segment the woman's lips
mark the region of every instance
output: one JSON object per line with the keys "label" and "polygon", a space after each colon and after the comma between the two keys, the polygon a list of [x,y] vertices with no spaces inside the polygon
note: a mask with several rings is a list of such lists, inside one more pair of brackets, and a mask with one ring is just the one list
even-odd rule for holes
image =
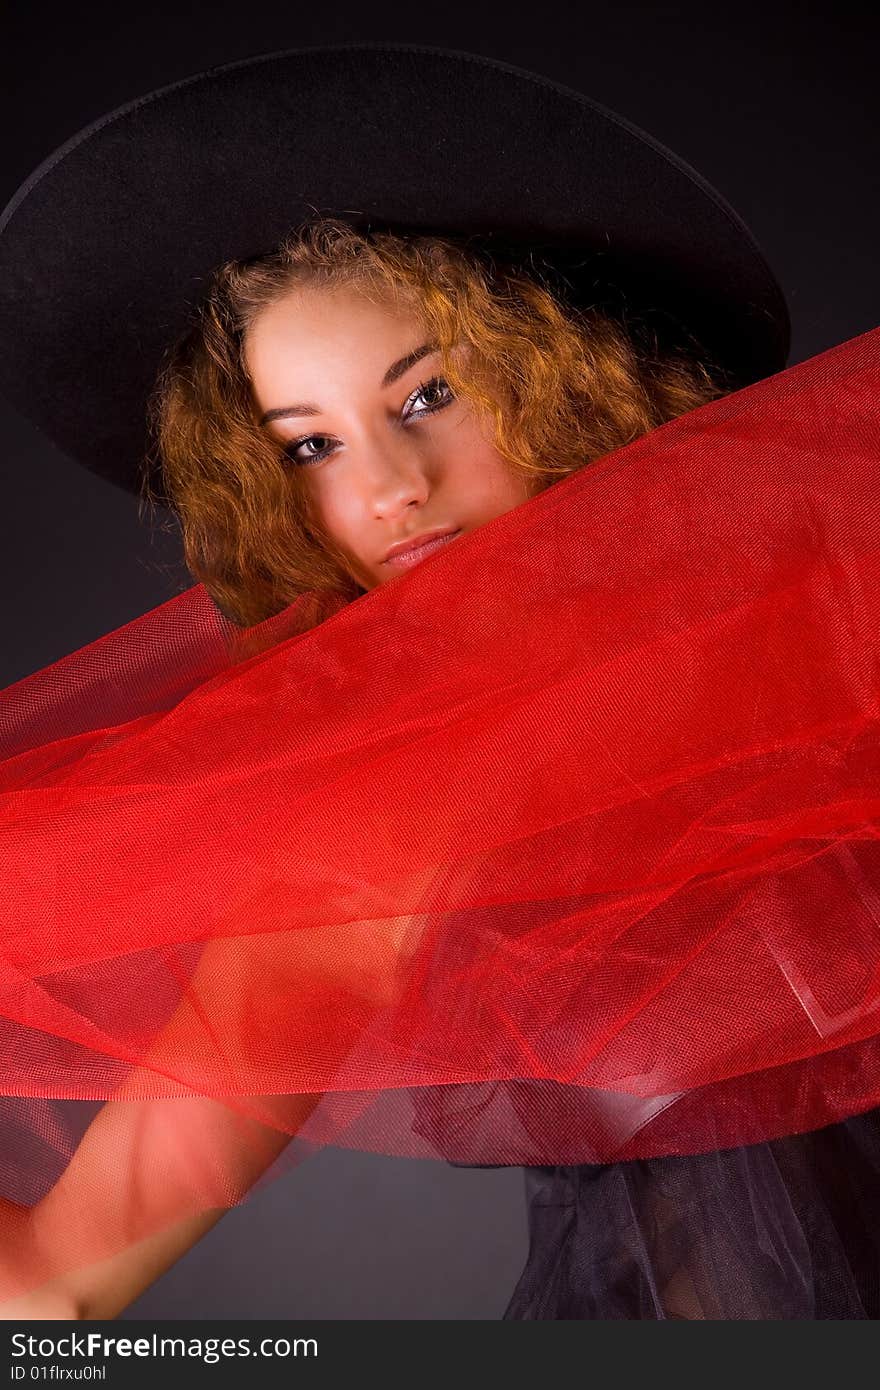
{"label": "woman's lips", "polygon": [[461,534],[461,529],[436,538],[400,554],[391,557],[384,563],[393,568],[406,569],[418,564],[422,560],[456,538]]}

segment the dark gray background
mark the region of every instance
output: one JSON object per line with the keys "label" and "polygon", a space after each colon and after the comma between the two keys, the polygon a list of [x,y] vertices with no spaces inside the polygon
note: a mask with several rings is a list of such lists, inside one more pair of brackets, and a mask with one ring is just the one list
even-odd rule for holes
{"label": "dark gray background", "polygon": [[[5,7],[0,65],[1,205],[40,160],[81,126],[128,99],[208,66],[280,48],[368,39],[422,42],[466,49],[525,66],[579,88],[651,132],[701,171],[748,221],[782,282],[793,314],[793,363],[880,323],[880,195],[877,80],[880,24],[866,6],[783,4],[564,4],[543,1],[514,25],[509,7],[437,5],[306,5],[216,0],[189,13],[170,0],[133,0],[105,13],[92,6],[20,3]],[[234,1209],[123,1317],[499,1318],[526,1254],[522,1169],[471,1170],[327,1150]],[[6,685],[166,600],[188,581],[174,533],[150,535],[138,518],[135,500],[71,464],[0,402],[3,471],[2,558],[3,645],[0,685]]]}

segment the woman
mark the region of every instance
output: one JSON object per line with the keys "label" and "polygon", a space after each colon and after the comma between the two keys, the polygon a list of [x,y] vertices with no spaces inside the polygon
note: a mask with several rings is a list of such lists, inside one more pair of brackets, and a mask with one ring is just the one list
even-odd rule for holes
{"label": "woman", "polygon": [[[554,1166],[532,1165],[532,1256],[507,1314],[513,1317],[724,1317],[875,1316],[870,1299],[877,1244],[863,1220],[877,1165],[877,1114],[848,1119],[866,1106],[840,1099],[840,1124],[817,1139],[778,1140],[825,1112],[820,1104],[778,1106],[772,1120],[760,1111],[762,1077],[792,1058],[780,1045],[733,1108],[672,1106],[677,1139],[640,1142],[670,1106],[659,1083],[634,1121],[627,1085],[610,1112],[598,1071],[572,1111],[554,1110],[554,1091],[530,1100],[522,1079],[546,1077],[542,1063],[509,1065],[505,1032],[489,1029],[496,1069],[450,1072],[453,1048],[418,1080],[418,1066],[449,1037],[485,1043],[478,1016],[498,988],[519,1028],[535,1011],[515,1012],[515,995],[538,985],[542,943],[555,942],[554,969],[570,951],[579,976],[595,960],[593,931],[606,910],[584,897],[587,860],[573,861],[581,895],[527,897],[529,933],[509,935],[517,899],[502,900],[496,918],[485,889],[509,891],[519,867],[505,851],[474,896],[491,854],[475,862],[464,820],[456,838],[425,861],[432,878],[395,890],[379,912],[365,859],[352,878],[357,892],[335,930],[232,934],[218,920],[191,971],[182,1002],[139,1052],[145,1067],[118,1082],[58,1181],[30,1214],[7,1213],[29,1281],[73,1316],[114,1316],[254,1184],[292,1137],[325,1112],[338,1131],[346,1087],[323,1113],[316,1079],[357,1081],[352,1061],[386,1065],[393,1037],[415,1086],[416,1126],[443,1156],[508,1160],[545,1153]],[[193,326],[165,363],[153,409],[164,486],[181,521],[188,565],[224,614],[245,630],[290,613],[303,595],[331,595],[336,608],[321,660],[348,661],[348,684],[359,678],[364,646],[346,642],[339,615],[417,566],[369,612],[398,615],[400,630],[444,640],[436,587],[513,534],[516,511],[542,560],[572,555],[562,524],[572,484],[534,510],[551,485],[729,391],[732,361],[661,346],[640,327],[594,307],[579,311],[551,292],[536,269],[445,237],[362,233],[339,221],[314,220],[274,252],[227,263],[215,276]],[[222,1042],[225,1076],[263,1077],[277,1053],[255,1046],[264,993],[281,980],[276,1002],[295,1002],[295,964],[333,1023],[321,1067],[310,1032],[308,1086],[290,1082],[301,1055],[288,1041],[286,1095],[255,1087],[242,1107],[203,1069],[194,1088],[209,1093],[156,1103],[155,1079],[197,1058],[195,1012]],[[365,747],[395,684],[405,643],[380,626],[387,680],[360,688],[361,712],[321,725],[300,775],[335,765],[358,722]],[[382,761],[369,761],[375,805],[363,804],[356,845],[372,855],[381,827],[410,843],[382,861],[399,875],[445,823],[382,801]],[[456,702],[436,706],[442,732],[456,704],[471,719],[488,684],[510,688],[496,634],[483,627],[492,596],[483,590],[475,610],[474,681],[464,665],[448,673]],[[567,833],[565,766],[573,760],[576,729],[557,700],[571,663],[550,662],[554,730],[569,734],[546,826]],[[863,1171],[850,1154],[851,1200],[829,1219],[829,1187],[810,1155],[863,1144]],[[549,991],[532,1044],[551,1021],[596,1037],[596,973],[588,996],[560,1010]],[[123,733],[131,790],[150,783],[151,721]],[[228,796],[260,745],[247,733],[245,761],[230,748],[211,768],[211,787]],[[531,1145],[492,1111],[479,1077],[501,1077]],[[698,1097],[734,1074],[711,1040],[688,1094]],[[424,714],[425,685],[383,737],[384,758]],[[102,1177],[118,1155],[131,1180],[108,1207]],[[520,738],[507,800],[528,783],[529,738]],[[536,829],[533,798],[511,820],[517,850]],[[246,690],[214,734],[248,730]],[[89,808],[118,780],[85,768]],[[162,758],[193,737],[159,721]],[[606,952],[619,985],[637,952],[632,935],[626,952]],[[271,699],[273,668],[258,646],[247,672],[264,673],[263,697]],[[87,754],[116,749],[93,714]],[[125,859],[113,892],[137,899],[133,866]],[[568,1148],[584,1159],[603,1149],[625,1161],[598,1165],[564,1161]],[[575,1052],[552,1043],[558,1081],[568,1074]],[[541,874],[549,842],[537,841],[524,877]],[[46,1279],[64,1246],[77,1252],[65,1273]],[[394,1025],[371,1051],[369,1029],[388,1014]],[[509,545],[488,572],[513,576]],[[520,572],[527,598],[542,592],[527,567]],[[731,1149],[731,1134],[772,1141]],[[175,806],[173,774],[156,809]],[[630,731],[621,726],[614,754],[624,756]],[[496,609],[503,620],[516,606],[513,593]],[[640,518],[631,513],[624,534],[634,541]],[[572,788],[583,783],[587,763],[577,762]],[[221,913],[236,886],[226,873]],[[421,554],[410,543],[438,532]],[[202,674],[195,705],[212,689]],[[476,1109],[454,1114],[460,1095]],[[319,873],[315,905],[328,895]]]}

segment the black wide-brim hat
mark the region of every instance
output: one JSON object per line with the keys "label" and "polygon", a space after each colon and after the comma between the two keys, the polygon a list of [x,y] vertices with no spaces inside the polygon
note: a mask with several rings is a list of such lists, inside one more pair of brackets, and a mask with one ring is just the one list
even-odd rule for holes
{"label": "black wide-brim hat", "polygon": [[500,252],[532,252],[560,270],[572,301],[648,315],[662,336],[681,325],[726,372],[733,388],[782,370],[789,350],[789,318],[783,294],[753,236],[735,211],[699,174],[648,134],[592,100],[543,77],[482,57],[413,45],[355,44],[275,53],[216,68],[129,102],[78,133],[46,159],[20,188],[0,218],[0,389],[23,415],[79,464],[135,492],[147,450],[146,403],[165,349],[178,337],[212,270],[220,263],[269,251],[290,230],[315,214],[341,217],[361,228],[454,234],[483,240]]}

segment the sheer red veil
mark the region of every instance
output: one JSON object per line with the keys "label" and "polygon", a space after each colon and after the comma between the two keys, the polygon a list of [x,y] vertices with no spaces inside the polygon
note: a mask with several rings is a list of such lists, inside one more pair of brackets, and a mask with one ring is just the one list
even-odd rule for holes
{"label": "sheer red veil", "polygon": [[[2,1217],[39,1202],[64,1173],[101,1101],[152,1101],[168,1115],[195,1098],[212,1098],[229,1124],[210,1162],[183,1125],[171,1162],[179,1181],[165,1218],[238,1199],[228,1138],[238,1125],[244,1147],[261,1128],[294,1136],[261,1183],[328,1143],[407,1157],[499,1164],[582,1163],[705,1150],[816,1128],[880,1103],[880,519],[880,328],[681,417],[571,475],[349,605],[314,594],[246,633],[222,618],[200,585],[0,693],[4,945],[0,967]],[[118,1238],[72,1225],[55,1269],[108,1253]],[[313,1096],[296,1124],[277,1097]]]}

